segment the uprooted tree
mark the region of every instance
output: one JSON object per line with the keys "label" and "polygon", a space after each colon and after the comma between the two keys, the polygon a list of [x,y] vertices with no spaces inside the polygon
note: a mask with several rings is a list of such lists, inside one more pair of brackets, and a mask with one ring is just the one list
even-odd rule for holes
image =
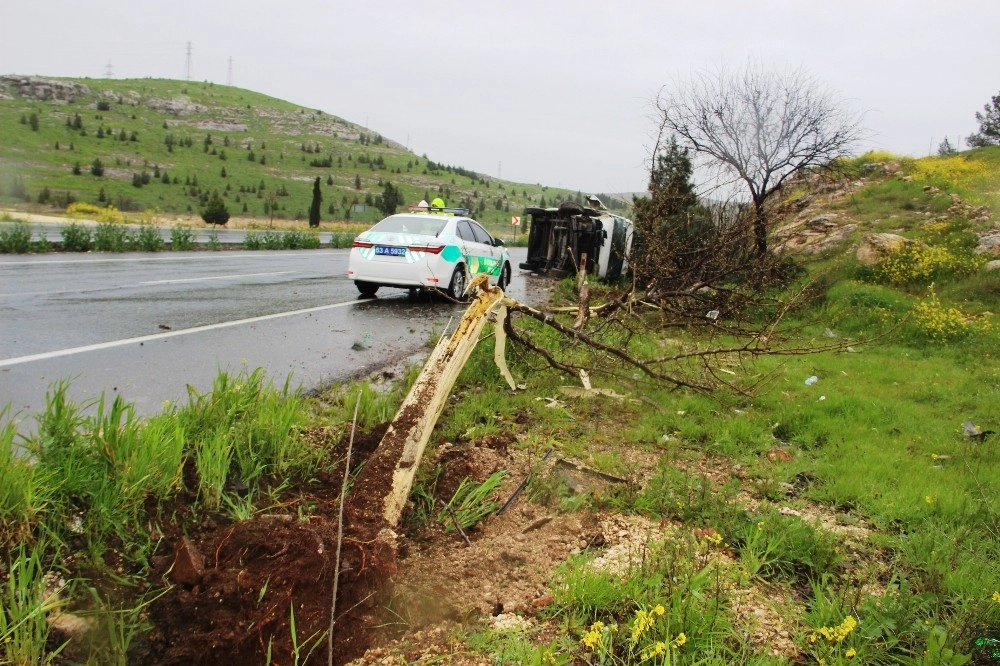
{"label": "uprooted tree", "polygon": [[757,258],[766,256],[768,235],[765,203],[789,177],[803,169],[830,165],[844,155],[861,136],[860,116],[847,110],[846,106],[801,70],[786,72],[768,71],[753,62],[740,71],[722,69],[715,73],[700,75],[673,90],[662,90],[656,101],[661,136],[676,135],[682,145],[694,151],[706,169],[712,169],[721,185],[743,184],[754,212],[753,227]]}

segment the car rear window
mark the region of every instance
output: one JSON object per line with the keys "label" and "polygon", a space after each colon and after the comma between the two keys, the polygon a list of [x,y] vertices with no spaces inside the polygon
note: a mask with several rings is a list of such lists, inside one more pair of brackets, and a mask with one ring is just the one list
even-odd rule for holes
{"label": "car rear window", "polygon": [[376,232],[403,233],[436,236],[446,224],[445,220],[415,216],[393,216],[384,219],[373,227],[371,231]]}

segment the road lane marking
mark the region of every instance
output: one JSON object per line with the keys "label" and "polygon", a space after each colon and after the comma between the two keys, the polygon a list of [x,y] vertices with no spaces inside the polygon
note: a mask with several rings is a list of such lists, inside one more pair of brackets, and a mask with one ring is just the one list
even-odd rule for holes
{"label": "road lane marking", "polygon": [[218,276],[191,278],[149,281],[138,283],[142,285],[173,284],[191,282],[252,277],[273,276],[291,274],[296,271],[283,271],[279,272],[271,272],[247,274],[237,274]]}
{"label": "road lane marking", "polygon": [[[202,252],[192,255],[172,257],[141,257],[135,258],[127,257],[76,259],[31,260],[25,261],[0,261],[0,267],[13,266],[64,264],[89,264],[123,262],[189,261],[203,259]],[[211,259],[228,259],[247,258],[246,251],[234,251],[232,252],[212,252]],[[308,252],[292,253],[280,253],[261,251],[261,253],[250,255],[256,258],[263,257],[289,257],[312,256]]]}
{"label": "road lane marking", "polygon": [[94,351],[99,351],[132,344],[158,340],[179,336],[216,330],[231,327],[338,308],[353,305],[358,301],[349,301],[340,303],[331,304],[232,321],[201,326],[173,331],[106,342],[6,359],[0,359],[0,367],[5,367]]}

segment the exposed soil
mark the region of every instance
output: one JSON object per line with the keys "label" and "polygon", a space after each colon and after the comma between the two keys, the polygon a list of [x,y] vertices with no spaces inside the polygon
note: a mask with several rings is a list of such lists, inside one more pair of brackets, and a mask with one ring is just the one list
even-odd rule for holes
{"label": "exposed soil", "polygon": [[[192,567],[186,554],[158,558],[161,573],[178,584],[151,607],[150,618],[156,628],[138,661],[150,664],[230,664],[267,663],[295,663],[294,646],[299,645],[299,663],[314,648],[312,662],[326,661],[327,649],[324,633],[329,629],[338,536],[339,503],[343,471],[322,476],[286,499],[288,505],[309,506],[309,517],[302,521],[293,513],[263,514],[233,525],[207,521],[186,538],[199,561]],[[392,466],[365,465],[366,482],[357,479],[346,508],[338,596],[338,617],[333,634],[334,660],[340,664],[369,647],[370,613],[382,607],[383,583],[395,571],[395,545],[378,539],[379,522],[371,519],[373,505],[382,501],[378,475],[392,474]],[[355,437],[351,467],[371,459],[384,433],[385,428]],[[179,545],[182,535],[169,535],[167,540]],[[335,448],[346,451],[346,441]]]}

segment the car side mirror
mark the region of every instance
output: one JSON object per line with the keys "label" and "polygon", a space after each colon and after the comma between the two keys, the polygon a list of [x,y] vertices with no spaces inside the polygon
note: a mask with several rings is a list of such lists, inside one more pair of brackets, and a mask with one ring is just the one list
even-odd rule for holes
{"label": "car side mirror", "polygon": [[504,241],[502,239],[498,238],[494,238],[493,241],[493,245],[496,247],[500,247],[505,245]]}

